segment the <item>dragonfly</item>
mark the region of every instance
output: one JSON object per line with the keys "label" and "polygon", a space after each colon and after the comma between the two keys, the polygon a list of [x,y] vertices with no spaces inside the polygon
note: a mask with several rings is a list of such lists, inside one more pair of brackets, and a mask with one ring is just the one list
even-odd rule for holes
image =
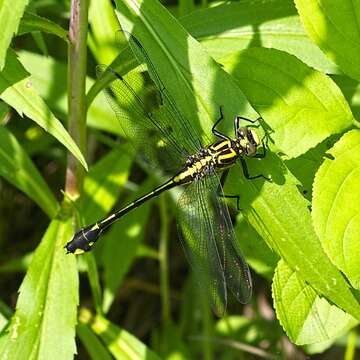
{"label": "dragonfly", "polygon": [[[170,164],[178,170],[164,183],[125,206],[93,224],[81,228],[65,246],[67,253],[80,254],[91,250],[103,231],[119,219],[145,202],[168,190],[181,185],[185,187],[177,202],[178,233],[186,255],[200,286],[208,296],[215,314],[222,317],[226,311],[229,290],[241,304],[249,303],[252,292],[252,282],[249,268],[240,250],[225,198],[235,198],[239,210],[239,195],[224,195],[223,187],[230,168],[239,161],[242,166],[243,174],[248,179],[268,178],[262,175],[250,176],[246,164],[245,157],[260,158],[265,157],[265,147],[255,130],[255,126],[240,126],[240,121],[245,120],[253,123],[257,121],[238,116],[234,117],[234,138],[230,137],[216,129],[224,117],[221,105],[219,117],[212,127],[212,133],[216,139],[212,142],[194,126],[178,108],[170,93],[165,87],[149,56],[137,38],[129,33],[128,44],[138,64],[135,75],[125,78],[112,68],[100,65],[97,69],[98,77],[111,75],[112,81],[105,89],[106,96],[125,133],[139,152],[144,153],[149,161],[159,165]],[[138,88],[146,84],[148,89],[145,95],[139,95]],[[154,104],[149,105],[146,99],[150,95],[157,99]],[[137,114],[142,122],[134,121],[130,114]],[[262,154],[257,150],[262,145]],[[208,145],[203,145],[204,138]]]}

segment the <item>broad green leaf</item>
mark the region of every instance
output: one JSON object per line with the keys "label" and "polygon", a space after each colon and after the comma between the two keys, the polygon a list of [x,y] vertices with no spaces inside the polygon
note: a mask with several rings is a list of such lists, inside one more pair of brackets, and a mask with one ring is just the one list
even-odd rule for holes
{"label": "broad green leaf", "polygon": [[0,126],[0,175],[19,189],[25,193],[38,204],[47,215],[51,218],[55,217],[58,209],[57,201],[39,172],[34,165],[32,161],[13,135],[4,126]]}
{"label": "broad green leaf", "polygon": [[32,262],[20,288],[15,314],[12,319],[8,332],[3,335],[0,359],[64,359],[71,358],[76,351],[74,337],[75,337],[76,309],[78,302],[78,282],[75,257],[66,255],[63,247],[72,232],[72,219],[67,217],[63,219],[58,218],[52,221],[34,255]]}
{"label": "broad green leaf", "polygon": [[[21,62],[32,75],[31,80],[34,87],[46,101],[52,109],[63,114],[67,114],[67,95],[66,82],[67,74],[66,65],[57,61],[50,57],[46,57],[33,53],[22,51],[18,54]],[[121,127],[112,110],[108,104],[104,94],[100,93],[91,104],[87,114],[87,123],[90,127],[120,135],[123,134]],[[88,77],[86,81],[88,89],[94,82],[94,80]],[[54,82],[56,85],[56,90],[54,87]]]}
{"label": "broad green leaf", "polygon": [[272,288],[273,292],[274,304],[278,319],[292,342],[298,345],[310,344],[325,341],[343,335],[351,328],[359,324],[354,318],[337,307],[331,304],[324,298],[319,296],[313,288],[302,280],[284,261],[280,261],[276,269]]}
{"label": "broad green leaf", "polygon": [[35,90],[27,73],[13,51],[9,51],[4,69],[0,74],[0,98],[14,108],[21,116],[25,115],[35,122],[52,135],[68,149],[80,162],[87,170],[86,162],[78,147],[60,122],[51,112],[45,103]]}
{"label": "broad green leaf", "polygon": [[320,2],[317,0],[294,0],[302,22],[309,36],[335,64],[337,64],[342,71],[351,77],[359,81],[360,79],[360,34],[358,20],[360,13],[360,9],[359,5],[356,1],[350,0],[335,1],[331,0],[323,0]]}
{"label": "broad green leaf", "polygon": [[25,12],[21,20],[17,35],[22,35],[29,32],[40,31],[48,33],[55,35],[59,37],[68,43],[68,35],[67,31],[60,26],[50,20],[35,14],[29,12]]}
{"label": "broad green leaf", "polygon": [[97,334],[106,345],[115,359],[127,360],[161,360],[158,356],[144,344],[135,337],[125,330],[115,325],[105,318],[99,315],[94,316],[87,310],[83,309],[80,314],[80,322],[89,326],[95,334]]}
{"label": "broad green leaf", "polygon": [[339,269],[345,273],[351,283],[355,288],[360,289],[360,205],[360,192],[359,187],[360,165],[360,130],[352,130],[344,135],[328,152],[334,159],[326,158],[316,175],[313,188],[313,212],[312,212],[314,227],[324,249],[332,261]]}
{"label": "broad green leaf", "polygon": [[297,188],[298,182],[286,169],[283,163],[272,154],[268,153],[265,159],[258,161],[248,159],[249,170],[251,175],[263,174],[272,177],[272,182],[257,180],[247,181],[242,177],[238,176],[238,186],[233,190],[240,194],[242,212],[255,230],[259,233],[269,246],[288,263],[291,268],[297,271],[298,276],[308,283],[321,295],[358,319],[360,319],[360,306],[343,276],[330,261],[323,249],[319,240],[316,235],[312,225],[311,214],[308,208],[309,203],[302,197]]}
{"label": "broad green leaf", "polygon": [[[226,118],[232,119],[234,115],[240,113],[248,117],[253,118],[257,116],[246,100],[239,88],[232,79],[203,49],[167,11],[160,3],[154,0],[147,1],[135,0],[116,2],[118,10],[118,16],[123,29],[134,34],[139,40],[154,64],[164,85],[175,100],[180,111],[192,122],[194,129],[203,129],[205,134],[209,134],[212,124],[219,116],[219,109],[222,104]],[[227,121],[228,129],[233,126]]]}
{"label": "broad green leaf", "polygon": [[296,56],[311,67],[326,73],[339,73],[339,69],[323,54],[319,48],[310,41],[301,24],[292,0],[276,0],[274,1],[230,2],[214,7],[207,8],[196,11],[180,19],[181,23],[195,38],[201,42],[215,59],[221,62],[222,58],[236,51],[252,47],[262,47],[273,48],[287,52]]}
{"label": "broad green leaf", "polygon": [[[101,261],[103,265],[105,274],[104,294],[103,308],[104,312],[108,311],[114,299],[117,290],[137,255],[137,249],[144,237],[146,227],[145,226],[148,220],[149,214],[149,204],[142,204],[139,208],[135,209],[117,222],[103,237],[103,247],[101,257]],[[153,182],[149,181],[139,188],[135,195],[132,197],[131,201],[140,196],[152,190],[153,186]],[[125,202],[130,204],[130,199]]]}
{"label": "broad green leaf", "polygon": [[94,56],[99,63],[109,64],[119,53],[119,44],[116,43],[116,33],[121,28],[115,15],[113,7],[110,0],[98,0],[90,2],[89,15],[89,23],[91,27],[90,38],[89,44]]}
{"label": "broad green leaf", "polygon": [[0,42],[0,71],[3,69],[7,55],[7,51],[12,39],[13,35],[17,33],[18,26],[21,18],[23,14],[25,8],[28,3],[28,0],[2,0],[0,4],[0,27],[1,31]]}
{"label": "broad green leaf", "polygon": [[331,135],[343,132],[352,125],[353,117],[350,109],[340,90],[329,77],[308,67],[294,56],[278,50],[261,48],[253,48],[228,56],[223,63],[226,70],[233,75],[253,106],[263,117],[272,130],[271,137],[280,151],[284,153],[290,158],[299,156],[317,145]]}

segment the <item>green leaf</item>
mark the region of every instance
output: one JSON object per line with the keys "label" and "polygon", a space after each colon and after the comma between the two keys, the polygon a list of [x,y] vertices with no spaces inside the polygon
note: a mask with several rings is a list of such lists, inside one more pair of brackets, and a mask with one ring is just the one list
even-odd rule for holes
{"label": "green leaf", "polygon": [[9,51],[4,69],[0,74],[0,98],[14,108],[21,116],[25,115],[31,119],[52,135],[68,149],[80,162],[87,170],[86,161],[75,143],[58,119],[53,115],[48,107],[34,89],[30,78],[13,51]]}
{"label": "green leaf", "polygon": [[4,126],[0,126],[0,175],[19,189],[25,193],[38,204],[47,215],[51,218],[55,217],[59,207],[55,198],[44,180],[25,151],[23,149],[16,139]]}
{"label": "green leaf", "polygon": [[307,64],[325,73],[339,73],[340,71],[321,51],[308,37],[301,24],[292,0],[273,0],[275,1],[229,2],[218,6],[201,9],[190,14],[180,19],[183,26],[197,39],[201,42],[215,59],[221,62],[222,58],[234,52],[252,47],[262,47],[273,48],[284,51],[294,55]]}
{"label": "green leaf", "polygon": [[360,290],[360,275],[359,271],[360,265],[360,192],[359,188],[360,164],[360,130],[352,130],[345,134],[328,152],[328,153],[335,158],[331,159],[326,158],[316,175],[313,188],[313,212],[312,212],[314,227],[324,249],[332,261],[340,270],[344,272],[354,287]]}
{"label": "green leaf", "polygon": [[40,31],[48,33],[55,35],[59,37],[68,43],[68,35],[67,31],[60,26],[50,20],[35,14],[29,12],[25,12],[21,20],[17,35],[22,35],[26,33],[36,31]]}
{"label": "green leaf", "polygon": [[71,358],[76,351],[74,338],[75,336],[76,310],[78,302],[78,283],[75,256],[66,256],[63,246],[70,237],[72,230],[72,221],[69,217],[65,219],[56,219],[52,221],[34,255],[32,262],[20,288],[15,314],[12,319],[8,331],[2,340],[0,358],[5,359],[62,359]]}
{"label": "green leaf", "polygon": [[98,0],[90,2],[89,15],[89,23],[91,28],[89,45],[97,61],[97,62],[107,64],[114,60],[114,58],[119,54],[119,44],[116,43],[116,32],[121,28],[115,15],[113,7],[110,0]]}
{"label": "green leaf", "polygon": [[[151,1],[116,1],[119,12],[118,16],[123,29],[129,32],[133,31],[151,59],[159,74],[166,88],[175,100],[179,109],[192,123],[195,129],[204,129],[204,133],[208,134],[214,122],[219,116],[219,109],[222,104],[226,118],[232,118],[241,111],[242,115],[252,118],[257,116],[246,100],[239,88],[230,76],[203,49],[201,45],[191,37],[177,21],[167,11],[159,2]],[[228,123],[229,129],[232,124]]]}
{"label": "green leaf", "polygon": [[0,71],[3,69],[7,55],[7,51],[12,39],[13,35],[16,34],[19,24],[21,18],[23,14],[25,8],[29,0],[2,0],[0,6],[0,27],[1,31],[0,42]]}
{"label": "green leaf", "polygon": [[253,106],[263,117],[272,130],[271,136],[279,150],[291,158],[299,156],[317,145],[332,134],[341,133],[352,125],[353,117],[350,109],[340,90],[329,77],[310,68],[295,57],[284,52],[273,49],[253,48],[228,56],[224,62],[225,69],[235,77],[242,89]]}
{"label": "green leaf", "polygon": [[326,55],[336,63],[343,72],[359,81],[360,79],[360,35],[358,19],[360,15],[360,9],[357,3],[351,0],[343,0],[339,2],[328,0],[323,0],[320,2],[317,0],[294,0],[302,22],[309,36],[322,50]]}
{"label": "green leaf", "polygon": [[284,261],[280,261],[276,269],[272,288],[275,308],[278,319],[292,342],[298,345],[310,344],[324,341],[344,335],[349,329],[359,324],[354,318],[337,307],[331,304],[322,297],[318,296],[315,290],[309,285],[304,282]]}
{"label": "green leaf", "polygon": [[259,180],[247,181],[242,177],[238,176],[238,185],[233,191],[240,194],[242,212],[255,230],[261,235],[268,245],[272,249],[286,261],[292,269],[296,270],[299,276],[308,283],[320,294],[356,318],[360,320],[360,306],[343,276],[330,261],[323,249],[320,242],[315,233],[312,225],[311,214],[308,208],[309,203],[302,197],[297,188],[298,182],[286,169],[284,165],[275,155],[268,153],[265,159],[248,161],[250,175],[264,174],[272,176],[272,182]]}
{"label": "green leaf", "polygon": [[[67,114],[67,90],[66,86],[67,70],[65,64],[55,61],[55,59],[24,51],[20,51],[19,56],[21,62],[32,75],[31,80],[34,86],[42,97],[44,98],[51,108],[63,114]],[[121,127],[112,110],[108,104],[104,94],[100,93],[91,104],[87,114],[87,123],[90,127],[105,131],[119,135],[123,134]],[[88,89],[94,82],[94,80],[88,77],[86,81]],[[56,85],[56,92],[54,89],[54,78]]]}
{"label": "green leaf", "polygon": [[105,318],[99,315],[92,317],[92,314],[87,310],[83,309],[80,314],[80,322],[89,326],[95,334],[97,334],[106,345],[115,359],[128,360],[140,360],[144,359],[149,360],[160,360],[157,354],[152,351],[145,345],[135,337],[125,330],[115,325]]}

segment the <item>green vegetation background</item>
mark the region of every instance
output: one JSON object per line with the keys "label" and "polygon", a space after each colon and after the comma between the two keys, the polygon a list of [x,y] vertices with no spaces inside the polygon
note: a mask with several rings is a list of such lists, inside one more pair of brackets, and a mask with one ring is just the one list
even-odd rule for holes
{"label": "green vegetation background", "polygon": [[[352,1],[310,0],[243,0],[219,3],[195,3],[189,0],[160,4],[157,0],[95,1],[45,1],[5,0],[0,3],[0,214],[0,359],[69,359],[73,357],[100,359],[181,359],[330,358],[356,359],[356,349],[360,346],[357,328],[360,317],[360,189],[358,180],[360,173],[359,91],[360,69],[360,6]],[[254,280],[254,293],[250,304],[243,306],[230,299],[227,317],[216,319],[194,282],[176,235],[174,193],[168,193],[127,215],[105,234],[92,253],[77,257],[65,254],[63,247],[78,227],[94,221],[160,183],[159,177],[143,168],[124,139],[122,130],[101,92],[106,80],[95,80],[95,66],[100,63],[111,64],[123,75],[133,68],[132,56],[114,38],[120,25],[140,40],[181,111],[207,134],[218,114],[220,104],[225,108],[226,122],[222,129],[230,134],[234,114],[256,119],[261,114],[271,137],[267,159],[249,161],[250,171],[271,176],[273,182],[245,181],[239,169],[234,168],[226,188],[241,195],[241,213],[237,215],[235,227],[241,249],[251,267]]]}

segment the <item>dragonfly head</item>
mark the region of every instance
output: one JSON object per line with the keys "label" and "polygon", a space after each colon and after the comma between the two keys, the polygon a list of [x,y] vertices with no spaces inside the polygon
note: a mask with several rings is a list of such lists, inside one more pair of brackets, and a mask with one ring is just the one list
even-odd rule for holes
{"label": "dragonfly head", "polygon": [[240,149],[242,153],[246,156],[251,156],[255,155],[257,150],[257,146],[259,146],[260,142],[259,138],[255,131],[250,129],[246,127],[240,127],[237,131],[236,135],[238,142],[239,149]]}

